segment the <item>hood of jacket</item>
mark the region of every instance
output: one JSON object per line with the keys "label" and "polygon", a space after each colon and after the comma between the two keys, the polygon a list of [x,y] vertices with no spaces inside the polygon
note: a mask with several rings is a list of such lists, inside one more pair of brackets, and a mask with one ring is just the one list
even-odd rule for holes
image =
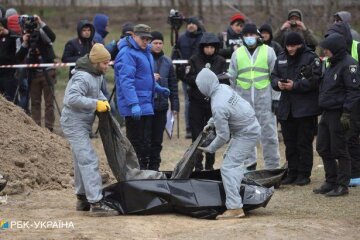
{"label": "hood of jacket", "polygon": [[332,34],[337,33],[343,36],[346,42],[347,48],[348,50],[351,49],[352,43],[352,37],[349,25],[347,23],[343,22],[337,22],[339,23],[335,23],[330,26],[325,35],[325,37],[326,37]]}
{"label": "hood of jacket", "polygon": [[259,29],[260,34],[263,31],[265,31],[269,33],[270,35],[270,39],[268,41],[264,41],[265,43],[269,43],[271,42],[273,38],[273,34],[271,26],[269,24],[265,23],[266,24],[263,24]]}
{"label": "hood of jacket", "polygon": [[347,53],[346,52],[347,48],[345,39],[341,34],[337,33],[333,33],[333,34],[327,36],[320,44],[320,45],[322,48],[330,50],[333,55],[334,56],[329,59],[330,62],[334,62],[342,58],[343,55]]}
{"label": "hood of jacket", "polygon": [[335,12],[334,16],[338,16],[342,21],[346,23],[350,23],[351,19],[351,13],[346,11],[340,11],[336,13]]}
{"label": "hood of jacket", "polygon": [[195,81],[197,86],[201,93],[207,97],[211,97],[211,96],[214,92],[220,85],[218,78],[214,72],[207,68],[203,68],[199,73],[197,76]]}
{"label": "hood of jacket", "polygon": [[216,54],[219,50],[220,46],[220,42],[218,37],[213,33],[209,33],[205,32],[206,33],[203,33],[202,37],[199,43],[199,51],[202,55],[203,53],[203,48],[206,46],[211,45],[215,47],[215,52]]}
{"label": "hood of jacket", "polygon": [[82,57],[81,57],[76,61],[75,70],[76,71],[84,71],[89,73],[93,75],[98,75],[96,76],[102,75],[102,73],[94,67],[92,63],[91,63],[89,58],[89,54],[87,54]]}
{"label": "hood of jacket", "polygon": [[96,32],[100,34],[102,38],[105,38],[108,33],[106,30],[106,27],[108,23],[109,17],[107,15],[103,14],[96,14],[94,18],[93,22]]}
{"label": "hood of jacket", "polygon": [[[77,30],[78,38],[82,41],[87,41],[91,42],[93,40],[95,33],[95,29],[93,24],[87,20],[80,20],[77,25]],[[89,27],[91,31],[91,34],[89,38],[88,39],[84,39],[81,35],[82,28],[84,28],[85,27]]]}

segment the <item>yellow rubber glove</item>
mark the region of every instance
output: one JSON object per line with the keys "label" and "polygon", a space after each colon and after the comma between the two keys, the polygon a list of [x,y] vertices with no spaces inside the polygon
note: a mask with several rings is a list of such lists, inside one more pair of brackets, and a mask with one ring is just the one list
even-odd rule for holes
{"label": "yellow rubber glove", "polygon": [[101,112],[111,111],[109,110],[111,109],[108,101],[104,100],[98,100],[96,106],[96,111]]}

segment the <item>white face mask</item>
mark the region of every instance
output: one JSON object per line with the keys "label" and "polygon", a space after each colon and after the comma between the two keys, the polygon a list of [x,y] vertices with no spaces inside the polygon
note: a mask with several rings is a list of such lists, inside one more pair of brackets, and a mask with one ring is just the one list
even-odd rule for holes
{"label": "white face mask", "polygon": [[246,45],[251,46],[255,45],[257,41],[257,38],[255,37],[244,37],[244,43],[245,41]]}

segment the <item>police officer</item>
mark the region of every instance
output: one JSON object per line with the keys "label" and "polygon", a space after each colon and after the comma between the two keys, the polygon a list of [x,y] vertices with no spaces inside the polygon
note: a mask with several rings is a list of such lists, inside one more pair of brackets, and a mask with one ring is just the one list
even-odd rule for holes
{"label": "police officer", "polygon": [[[351,115],[351,130],[347,134],[347,140],[348,148],[351,160],[351,179],[349,185],[354,186],[360,185],[360,147],[359,132],[360,130],[357,123],[360,116],[358,110],[359,106],[354,106],[354,110]],[[352,36],[350,27],[348,23],[342,22],[337,22],[330,26],[325,35],[326,36],[330,35],[334,33],[338,33],[342,35],[345,39],[347,46],[347,52],[359,63],[360,50],[360,46],[359,42],[355,41]]]}
{"label": "police officer", "polygon": [[320,86],[319,99],[319,105],[323,110],[322,116],[319,124],[316,150],[322,158],[325,172],[325,183],[312,191],[317,194],[324,194],[330,197],[340,196],[348,194],[348,186],[350,179],[351,166],[345,134],[349,127],[350,123],[350,113],[354,104],[360,99],[360,78],[358,64],[346,51],[346,42],[343,36],[337,33],[328,36],[322,41],[320,45],[324,50],[325,57],[328,57],[329,67],[327,67],[322,81]]}
{"label": "police officer", "polygon": [[313,149],[312,144],[316,130],[317,117],[320,113],[318,105],[318,90],[321,73],[321,67],[320,60],[316,54],[308,47],[307,47],[299,34],[295,32],[289,33],[285,42],[286,47],[284,52],[279,55],[276,61],[274,69],[271,76],[273,90],[281,91],[281,95],[277,115],[279,122],[280,122],[286,148],[285,153],[289,168],[288,176],[282,182],[282,184],[294,184],[302,186],[310,183],[310,177],[313,164]]}

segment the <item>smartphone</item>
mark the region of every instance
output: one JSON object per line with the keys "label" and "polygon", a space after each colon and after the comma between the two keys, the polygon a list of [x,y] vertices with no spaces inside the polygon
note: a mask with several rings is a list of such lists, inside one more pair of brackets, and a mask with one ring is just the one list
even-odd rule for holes
{"label": "smartphone", "polygon": [[288,83],[288,80],[286,79],[280,79],[279,81],[283,83]]}

